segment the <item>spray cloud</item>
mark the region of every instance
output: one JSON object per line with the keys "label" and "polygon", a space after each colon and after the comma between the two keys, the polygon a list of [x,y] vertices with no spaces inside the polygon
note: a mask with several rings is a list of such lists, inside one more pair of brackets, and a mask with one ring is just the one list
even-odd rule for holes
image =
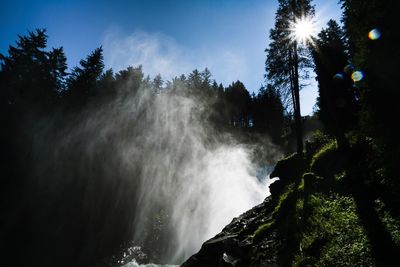
{"label": "spray cloud", "polygon": [[[133,244],[142,246],[149,255],[151,260],[168,263],[179,263],[197,251],[203,242],[217,233],[236,216],[262,201],[268,194],[267,184],[256,178],[256,168],[251,159],[251,149],[236,142],[232,136],[218,132],[210,124],[210,98],[189,90],[183,86],[156,92],[144,82],[134,91],[131,79],[119,89],[118,94],[111,100],[93,102],[78,114],[68,115],[63,121],[56,115],[51,119],[47,118],[36,125],[34,145],[35,159],[34,175],[37,183],[53,189],[45,201],[51,199],[54,210],[63,205],[65,211],[76,219],[65,227],[81,231],[83,245],[80,254],[95,254],[114,241],[133,239]],[[70,191],[78,193],[66,197]],[[61,242],[73,242],[67,238]]]}

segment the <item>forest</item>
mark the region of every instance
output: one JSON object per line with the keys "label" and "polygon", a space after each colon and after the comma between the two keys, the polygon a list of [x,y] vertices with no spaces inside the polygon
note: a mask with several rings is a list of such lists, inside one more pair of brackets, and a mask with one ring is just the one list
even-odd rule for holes
{"label": "forest", "polygon": [[[106,69],[102,47],[96,48],[74,67],[68,66],[63,47],[49,48],[46,29],[39,28],[17,36],[15,44],[9,46],[7,54],[0,54],[1,163],[2,175],[0,191],[0,249],[4,266],[123,266],[129,259],[139,263],[180,264],[187,266],[392,266],[400,250],[400,181],[397,171],[400,158],[400,131],[395,124],[400,114],[395,108],[400,95],[396,78],[400,54],[396,37],[398,31],[396,17],[399,6],[396,1],[340,0],[342,11],[341,21],[330,20],[316,36],[293,36],[293,28],[317,14],[312,0],[278,0],[274,26],[269,32],[269,44],[266,48],[265,84],[254,94],[239,79],[226,86],[213,79],[210,69],[195,70],[166,81],[160,74],[150,78],[140,66],[130,66],[122,70]],[[214,184],[203,171],[220,159],[229,161],[216,176],[236,164],[242,147],[249,152],[249,160],[259,166],[276,165],[270,176],[280,178],[269,186],[271,196],[263,193],[264,203],[241,216],[247,226],[234,219],[212,243],[208,241],[189,254],[182,246],[185,236],[179,235],[195,227],[200,233],[207,221],[200,219],[196,225],[184,225],[184,218],[207,214],[214,202],[205,205],[209,187],[201,185],[201,179]],[[301,116],[299,92],[312,71],[319,88],[313,116]],[[225,206],[236,196],[234,192],[229,199],[224,199]],[[144,188],[154,196],[154,200],[142,192]],[[177,224],[186,230],[175,234]],[[187,201],[182,203],[172,199],[176,197]],[[180,206],[185,212],[175,215]],[[187,195],[200,196],[191,200]]]}

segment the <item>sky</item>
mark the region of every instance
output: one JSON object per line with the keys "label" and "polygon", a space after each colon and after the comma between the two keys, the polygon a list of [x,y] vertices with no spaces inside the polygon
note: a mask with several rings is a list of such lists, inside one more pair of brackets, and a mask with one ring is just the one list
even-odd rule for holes
{"label": "sky", "polygon": [[[31,0],[1,0],[0,7],[2,14],[0,18],[0,53],[7,54],[8,45],[14,45],[18,34],[22,35],[37,28],[46,28],[49,37],[48,47],[63,47],[68,59],[68,66],[72,68],[79,64],[79,60],[85,57],[97,47],[102,46],[104,50],[104,57],[106,68],[112,68],[115,72],[130,66],[142,65],[145,73],[153,77],[160,73],[166,81],[181,74],[187,74],[196,69],[209,68],[215,80],[226,86],[236,80],[242,81],[250,92],[257,92],[264,83],[266,53],[264,51],[268,44],[269,30],[273,27],[277,5],[277,0],[117,0],[88,0],[84,1],[72,0]],[[323,27],[330,18],[340,20],[340,7],[337,0],[315,0],[318,27]],[[311,78],[306,87],[301,91],[302,115],[311,114],[317,94],[315,79]]]}

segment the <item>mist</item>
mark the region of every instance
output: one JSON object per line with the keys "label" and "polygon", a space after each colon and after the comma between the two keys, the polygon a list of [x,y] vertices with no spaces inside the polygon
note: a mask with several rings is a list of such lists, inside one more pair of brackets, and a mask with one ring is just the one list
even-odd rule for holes
{"label": "mist", "polygon": [[[57,112],[31,121],[32,132],[27,133],[32,145],[32,171],[31,186],[27,188],[36,200],[26,205],[36,211],[40,205],[42,210],[35,215],[37,239],[53,233],[76,231],[73,235],[81,235],[78,247],[74,253],[84,261],[86,255],[101,254],[103,249],[122,239],[142,248],[151,261],[178,264],[197,251],[203,242],[216,234],[235,217],[262,201],[269,194],[267,180],[255,177],[260,167],[252,161],[255,146],[241,144],[232,134],[217,132],[210,122],[210,98],[188,92],[186,88],[165,89],[155,92],[151,87],[143,85],[136,91],[131,90],[132,85],[129,81],[120,88],[117,96],[108,101],[94,101],[81,111],[67,115],[63,112]],[[40,229],[41,221],[52,220],[56,229]],[[76,243],[69,236],[57,238],[61,245]],[[271,151],[262,152],[270,158],[276,155],[276,151],[271,144]],[[54,213],[63,215],[53,217]]]}

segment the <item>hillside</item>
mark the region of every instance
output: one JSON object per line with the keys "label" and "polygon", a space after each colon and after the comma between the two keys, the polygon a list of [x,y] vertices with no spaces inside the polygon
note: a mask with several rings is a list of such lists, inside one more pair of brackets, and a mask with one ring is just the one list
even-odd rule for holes
{"label": "hillside", "polygon": [[182,267],[219,266],[390,266],[399,251],[400,239],[399,217],[393,209],[389,209],[385,203],[389,201],[379,197],[379,188],[369,183],[371,168],[367,166],[372,149],[367,142],[356,141],[346,150],[339,150],[335,141],[320,137],[307,145],[307,151],[304,158],[294,154],[278,162],[271,176],[281,178],[271,185],[271,196],[266,198],[264,202],[236,218],[217,235],[203,244],[199,252],[187,260]]}

